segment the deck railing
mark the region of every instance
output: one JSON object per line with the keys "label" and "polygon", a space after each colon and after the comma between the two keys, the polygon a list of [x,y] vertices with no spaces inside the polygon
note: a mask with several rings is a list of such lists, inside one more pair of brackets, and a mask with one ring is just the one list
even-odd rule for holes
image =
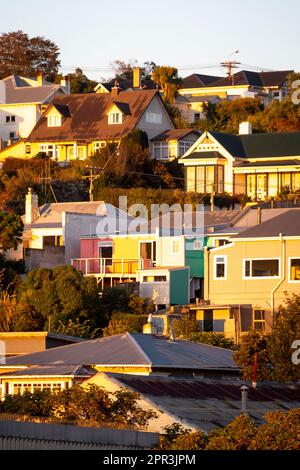
{"label": "deck railing", "polygon": [[98,274],[102,275],[109,274],[116,274],[121,276],[129,274],[131,275],[136,273],[137,270],[148,269],[152,267],[152,261],[148,259],[144,259],[108,258],[80,258],[76,259],[72,259],[70,264],[78,270],[82,271],[84,275],[94,274]]}

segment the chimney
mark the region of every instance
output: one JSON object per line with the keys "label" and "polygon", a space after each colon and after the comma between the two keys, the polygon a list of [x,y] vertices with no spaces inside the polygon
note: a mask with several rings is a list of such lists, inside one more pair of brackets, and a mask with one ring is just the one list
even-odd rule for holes
{"label": "chimney", "polygon": [[262,220],[262,211],[261,207],[258,207],[257,212],[257,223],[258,225],[261,224]]}
{"label": "chimney", "polygon": [[248,415],[248,392],[249,388],[245,385],[244,384],[241,388],[240,386],[241,394],[241,410],[242,414],[247,415]]}
{"label": "chimney", "polygon": [[117,97],[119,94],[120,89],[117,80],[115,80],[114,85],[114,87],[112,87],[111,92],[111,96],[113,97]]}
{"label": "chimney", "polygon": [[245,135],[252,134],[252,125],[249,121],[245,121],[245,122],[240,123],[239,128],[239,135]]}
{"label": "chimney", "polygon": [[70,86],[70,82],[68,78],[67,77],[63,77],[61,80],[60,84],[63,88],[64,87],[66,94],[70,94],[71,93]]}
{"label": "chimney", "polygon": [[44,82],[43,76],[40,72],[37,76],[37,85],[38,87],[43,86]]}
{"label": "chimney", "polygon": [[25,207],[25,223],[28,224],[32,224],[39,217],[38,196],[33,192],[32,188],[28,188],[28,193],[26,194]]}
{"label": "chimney", "polygon": [[141,69],[138,67],[134,67],[133,70],[133,88],[141,88]]}

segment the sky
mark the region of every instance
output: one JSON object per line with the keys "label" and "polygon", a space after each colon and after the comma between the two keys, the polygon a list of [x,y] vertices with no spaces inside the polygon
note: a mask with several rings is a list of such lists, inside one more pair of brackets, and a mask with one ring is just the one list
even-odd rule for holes
{"label": "sky", "polygon": [[[37,0],[9,0],[1,10],[0,21],[0,33],[22,30],[32,36],[40,35],[52,40],[59,46],[61,53],[60,57],[63,73],[67,73],[80,66],[90,78],[98,80],[112,76],[111,64],[116,58],[127,62],[134,58],[141,64],[146,61],[153,61],[160,65],[170,65],[178,67],[182,77],[195,73],[202,73],[223,75],[224,71],[218,64],[230,57],[242,63],[263,69],[276,70],[293,69],[300,72],[299,34],[300,14],[300,0],[253,0],[246,2],[239,0],[153,0],[145,2],[137,0],[54,0],[47,1]],[[239,54],[230,54],[239,49]]]}

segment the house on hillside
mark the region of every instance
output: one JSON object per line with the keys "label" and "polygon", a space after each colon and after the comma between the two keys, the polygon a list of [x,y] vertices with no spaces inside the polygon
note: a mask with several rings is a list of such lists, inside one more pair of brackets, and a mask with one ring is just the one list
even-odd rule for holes
{"label": "house on hillside", "polygon": [[245,194],[254,201],[263,200],[275,196],[283,190],[295,191],[300,189],[300,132],[260,134],[252,134],[251,124],[247,122],[240,125],[240,135],[233,135],[208,131],[204,132],[197,141],[181,158],[179,162],[184,165],[186,191],[207,192],[216,192],[221,193],[225,191],[232,194]]}
{"label": "house on hillside", "polygon": [[274,314],[285,299],[287,294],[300,294],[300,256],[299,252],[300,240],[300,209],[291,209],[230,237],[229,243],[205,251],[204,297],[208,305],[194,308],[200,320],[213,322],[220,317],[215,316],[218,311],[222,310],[223,320],[231,317],[237,325],[237,331],[245,332],[252,328],[267,332],[272,329]]}
{"label": "house on hillside", "polygon": [[183,117],[190,123],[196,122],[205,117],[205,105],[209,103],[215,104],[223,100],[232,100],[240,98],[259,98],[265,106],[276,100],[282,100],[287,96],[289,91],[288,84],[288,76],[293,72],[292,70],[265,72],[254,72],[245,70],[241,70],[230,77],[220,77],[201,74],[193,74],[184,78],[179,89],[178,97],[175,104],[182,113]]}
{"label": "house on hillside", "polygon": [[[48,104],[56,98],[70,93],[69,83],[66,79],[62,79],[60,84],[56,84],[46,81],[41,74],[35,79],[16,75],[12,75],[5,78],[0,81],[0,150],[17,142],[21,139],[26,139],[29,135],[41,116]],[[24,149],[26,155],[29,153],[29,147],[25,148],[24,143],[20,148]],[[17,152],[17,148],[13,149]]]}
{"label": "house on hillside", "polygon": [[20,142],[17,146],[9,147],[0,153],[0,161],[11,156],[32,157],[41,152],[45,153],[57,162],[68,162],[74,160],[84,160],[109,143],[119,143],[122,137],[134,130],[139,129],[146,132],[150,145],[150,152],[152,152],[151,139],[165,131],[175,127],[158,90],[121,91],[117,84],[107,93],[97,93],[77,94],[58,97],[48,106],[25,142]]}

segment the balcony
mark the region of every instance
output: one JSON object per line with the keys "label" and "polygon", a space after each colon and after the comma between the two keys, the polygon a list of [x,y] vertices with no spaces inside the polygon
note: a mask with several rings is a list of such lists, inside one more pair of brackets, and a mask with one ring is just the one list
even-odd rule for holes
{"label": "balcony", "polygon": [[111,258],[80,258],[76,259],[72,259],[70,264],[85,275],[97,275],[106,276],[110,277],[115,275],[120,277],[130,275],[135,275],[137,270],[145,269],[149,269],[153,267],[153,262],[149,259],[129,259],[121,258],[117,259]]}

